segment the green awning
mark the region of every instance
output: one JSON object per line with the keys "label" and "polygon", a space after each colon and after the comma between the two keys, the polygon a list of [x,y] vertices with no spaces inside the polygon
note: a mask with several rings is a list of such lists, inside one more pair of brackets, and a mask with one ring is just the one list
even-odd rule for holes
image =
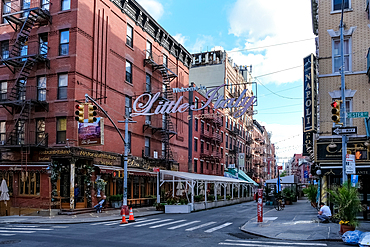
{"label": "green awning", "polygon": [[[246,174],[241,170],[239,170],[238,176],[239,178],[251,183],[256,186],[258,186],[258,184]],[[237,169],[228,169],[228,171],[227,172],[234,176],[236,176],[237,172]]]}

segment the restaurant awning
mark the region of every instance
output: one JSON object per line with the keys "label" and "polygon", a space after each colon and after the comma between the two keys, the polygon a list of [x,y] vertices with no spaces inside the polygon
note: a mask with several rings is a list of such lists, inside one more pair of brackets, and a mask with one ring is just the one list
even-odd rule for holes
{"label": "restaurant awning", "polygon": [[145,170],[132,168],[128,168],[128,175],[143,176],[149,176],[156,177],[157,175],[157,173],[155,172],[153,172]]}
{"label": "restaurant awning", "polygon": [[[258,184],[246,174],[241,170],[239,170],[238,175],[239,178],[249,182],[256,186],[258,186]],[[231,174],[232,176],[236,176],[237,170],[237,169],[233,168],[235,169],[228,169],[228,171],[226,172],[225,170],[225,173],[227,173]]]}
{"label": "restaurant awning", "polygon": [[101,173],[104,173],[111,174],[115,171],[122,171],[123,173],[124,169],[122,167],[112,166],[98,165],[94,165],[94,166],[99,168]]}

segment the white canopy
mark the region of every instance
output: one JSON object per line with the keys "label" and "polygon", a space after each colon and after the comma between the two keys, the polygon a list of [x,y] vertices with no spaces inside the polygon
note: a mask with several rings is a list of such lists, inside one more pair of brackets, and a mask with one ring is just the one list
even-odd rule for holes
{"label": "white canopy", "polygon": [[160,170],[161,181],[165,182],[174,181],[172,180],[178,181],[182,181],[186,180],[189,181],[208,182],[215,183],[213,182],[228,183],[250,184],[252,184],[253,183],[240,179],[236,179],[228,177],[220,176],[208,175],[192,173],[174,171],[164,170]]}
{"label": "white canopy", "polygon": [[3,179],[0,187],[0,191],[1,193],[0,197],[0,201],[7,201],[11,198],[9,198],[8,189],[5,179]]}

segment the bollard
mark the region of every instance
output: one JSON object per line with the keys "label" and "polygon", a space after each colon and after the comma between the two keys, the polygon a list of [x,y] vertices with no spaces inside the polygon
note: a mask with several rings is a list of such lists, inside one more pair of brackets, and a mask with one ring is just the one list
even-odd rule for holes
{"label": "bollard", "polygon": [[257,214],[258,222],[263,222],[263,189],[258,189],[258,195],[257,210]]}

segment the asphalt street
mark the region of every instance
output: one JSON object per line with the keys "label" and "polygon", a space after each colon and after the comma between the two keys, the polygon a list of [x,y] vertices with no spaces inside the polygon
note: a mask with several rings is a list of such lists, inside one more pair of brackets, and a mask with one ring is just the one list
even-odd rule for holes
{"label": "asphalt street", "polygon": [[153,246],[253,246],[259,247],[274,246],[310,246],[314,247],[325,246],[340,246],[344,243],[336,242],[298,241],[286,241],[274,240],[261,237],[242,232],[239,228],[247,221],[256,217],[256,205],[244,203],[225,207],[219,208],[187,214],[167,214],[155,215],[136,219],[136,222],[123,225],[118,221],[112,221],[92,223],[52,225],[52,224],[43,225],[33,224],[0,224],[0,246],[27,246],[31,247],[52,246]]}

